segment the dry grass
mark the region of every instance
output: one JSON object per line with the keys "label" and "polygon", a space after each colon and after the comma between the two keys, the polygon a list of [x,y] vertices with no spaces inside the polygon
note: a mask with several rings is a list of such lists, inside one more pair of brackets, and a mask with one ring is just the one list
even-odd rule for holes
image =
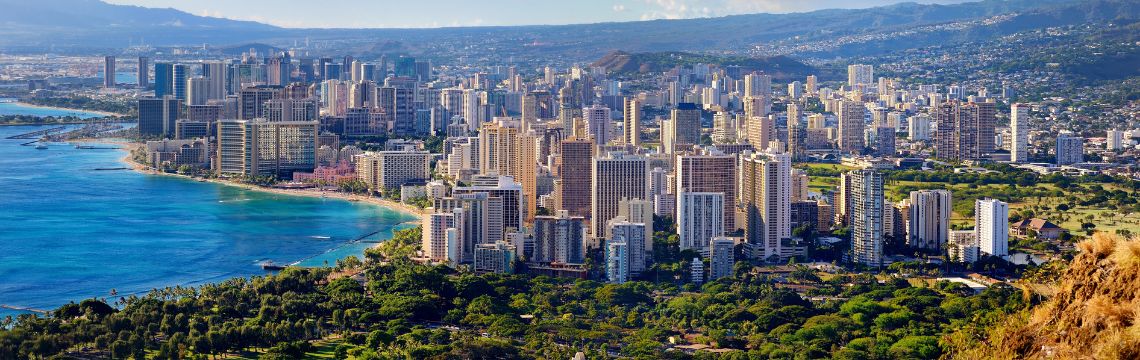
{"label": "dry grass", "polygon": [[1077,245],[1083,252],[1073,259],[1062,277],[1052,299],[1032,309],[1012,315],[1010,319],[1024,319],[1020,324],[1010,323],[991,332],[986,340],[967,349],[957,349],[955,353],[969,356],[950,356],[954,358],[977,359],[1140,359],[1140,236],[1129,239],[1102,232]]}
{"label": "dry grass", "polygon": [[1096,256],[1098,259],[1106,257],[1112,254],[1115,249],[1118,236],[1103,232],[1099,232],[1094,234],[1090,240],[1087,240],[1077,244],[1078,248],[1085,252]]}

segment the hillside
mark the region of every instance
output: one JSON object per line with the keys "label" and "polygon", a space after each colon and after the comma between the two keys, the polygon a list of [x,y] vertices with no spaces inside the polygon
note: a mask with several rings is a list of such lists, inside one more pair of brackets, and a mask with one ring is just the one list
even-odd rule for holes
{"label": "hillside", "polygon": [[691,66],[695,64],[732,65],[741,66],[741,73],[762,72],[781,80],[789,78],[799,78],[830,70],[821,70],[784,56],[778,56],[762,58],[734,57],[721,57],[680,52],[633,53],[621,51],[615,51],[603,57],[592,63],[590,67],[603,67],[614,73],[623,74],[663,72],[678,66]]}
{"label": "hillside", "polygon": [[[1116,235],[1097,233],[1090,240],[1077,244],[1082,253],[1072,260],[1055,288],[1052,299],[1031,310],[1025,310],[1010,317],[1006,324],[986,334],[984,341],[978,341],[971,336],[953,336],[959,347],[952,359],[1140,359],[1140,238],[1125,239]],[[1026,291],[1026,297],[1038,296]]]}
{"label": "hillside", "polygon": [[197,28],[270,29],[275,27],[257,22],[198,16],[174,9],[149,8],[140,6],[114,5],[98,0],[45,0],[35,1],[13,0],[0,0],[0,25],[0,29],[30,28],[27,30],[44,29],[62,29],[67,28],[89,30],[101,28],[144,27],[148,28],[161,27],[182,28],[188,31]]}

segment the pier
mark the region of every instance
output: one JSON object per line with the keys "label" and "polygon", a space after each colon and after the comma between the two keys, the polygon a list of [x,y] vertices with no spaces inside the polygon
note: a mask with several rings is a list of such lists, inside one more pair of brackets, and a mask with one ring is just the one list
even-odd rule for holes
{"label": "pier", "polygon": [[33,139],[38,138],[42,136],[47,135],[52,132],[59,132],[67,128],[64,126],[60,126],[42,130],[17,135],[8,137],[5,139]]}
{"label": "pier", "polygon": [[52,312],[44,310],[39,310],[27,308],[14,306],[4,305],[0,305],[0,308],[5,308],[15,310],[24,311],[42,314],[49,314]]}

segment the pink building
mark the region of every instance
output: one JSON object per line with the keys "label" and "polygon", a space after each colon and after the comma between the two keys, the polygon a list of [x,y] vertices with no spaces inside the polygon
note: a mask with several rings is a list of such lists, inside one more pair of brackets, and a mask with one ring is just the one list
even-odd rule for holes
{"label": "pink building", "polygon": [[293,181],[297,181],[316,182],[322,180],[328,183],[333,184],[342,182],[356,180],[356,175],[354,166],[345,159],[331,166],[322,166],[318,167],[312,172],[293,172]]}

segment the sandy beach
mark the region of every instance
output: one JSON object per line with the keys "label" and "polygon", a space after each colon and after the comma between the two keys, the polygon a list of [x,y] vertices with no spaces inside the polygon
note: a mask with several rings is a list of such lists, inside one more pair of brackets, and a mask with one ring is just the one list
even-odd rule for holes
{"label": "sandy beach", "polygon": [[128,153],[119,160],[129,165],[133,170],[141,173],[179,177],[215,183],[230,186],[239,187],[254,191],[277,194],[299,196],[320,197],[365,203],[392,209],[417,216],[421,219],[430,212],[409,205],[380,198],[333,192],[324,192],[313,189],[286,189],[266,188],[220,179],[201,179],[183,175],[144,170],[146,166],[134,161],[130,153],[143,145],[141,144],[122,141],[104,141],[100,139],[80,139],[69,141],[73,143],[95,143],[114,144],[123,146],[120,150]]}
{"label": "sandy beach", "polygon": [[126,116],[126,114],[121,114],[109,112],[88,110],[73,109],[53,107],[46,106],[42,106],[30,104],[23,102],[16,102],[16,104],[26,107],[44,109],[49,109],[70,112],[80,112],[103,115],[104,116],[110,116],[114,117],[119,116]]}

